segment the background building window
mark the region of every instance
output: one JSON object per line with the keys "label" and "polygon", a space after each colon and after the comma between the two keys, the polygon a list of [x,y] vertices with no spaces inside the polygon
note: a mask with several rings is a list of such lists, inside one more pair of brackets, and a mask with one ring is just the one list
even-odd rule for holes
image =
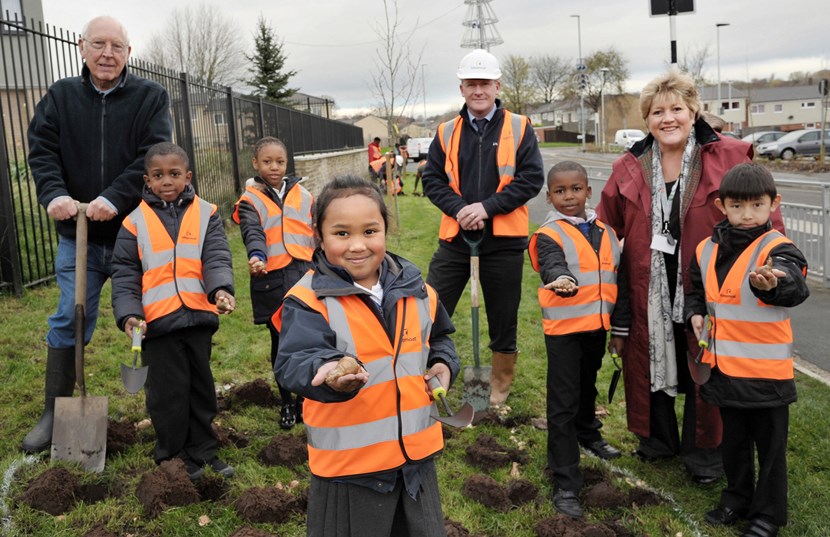
{"label": "background building window", "polygon": [[755,105],[751,105],[751,113],[754,114],[761,114],[765,112],[765,105],[763,104],[753,104]]}
{"label": "background building window", "polygon": [[[23,16],[21,4],[21,0],[0,0],[0,20],[17,21],[23,22]],[[13,27],[6,25],[0,25],[0,34],[14,34],[20,31]]]}
{"label": "background building window", "polygon": [[783,111],[783,104],[774,104],[773,112],[776,113],[782,113]]}
{"label": "background building window", "polygon": [[225,117],[224,113],[215,113],[214,116],[214,121],[215,125],[224,125],[226,124]]}
{"label": "background building window", "polygon": [[809,101],[807,102],[802,102],[801,104],[801,108],[815,108],[816,104],[814,101]]}

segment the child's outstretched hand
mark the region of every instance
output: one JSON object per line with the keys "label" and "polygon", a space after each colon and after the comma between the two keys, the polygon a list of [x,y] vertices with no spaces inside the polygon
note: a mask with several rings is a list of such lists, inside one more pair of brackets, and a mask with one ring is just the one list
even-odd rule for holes
{"label": "child's outstretched hand", "polygon": [[234,296],[227,292],[223,290],[218,290],[215,297],[217,308],[220,314],[227,314],[233,312],[235,309],[235,300]]}
{"label": "child's outstretched hand", "polygon": [[340,360],[327,362],[320,367],[311,382],[312,386],[321,386],[324,382],[332,389],[339,392],[353,392],[363,387],[368,381],[368,373],[360,364],[356,359],[350,356],[343,356]]}
{"label": "child's outstretched hand", "polygon": [[777,287],[778,279],[786,277],[786,273],[778,269],[773,268],[772,256],[767,259],[766,264],[760,267],[755,271],[749,272],[749,283],[758,290],[767,291]]}
{"label": "child's outstretched hand", "polygon": [[145,321],[140,319],[136,317],[131,317],[124,323],[124,331],[131,340],[133,336],[133,332],[136,327],[140,328],[142,335],[142,340],[146,335],[147,325]]}
{"label": "child's outstretched hand", "polygon": [[567,276],[560,276],[554,281],[544,285],[544,289],[553,290],[558,296],[565,297],[570,297],[576,295],[578,291],[578,285]]}
{"label": "child's outstretched hand", "polygon": [[255,256],[250,258],[248,262],[249,270],[250,275],[255,276],[259,276],[267,274],[266,263],[257,257]]}

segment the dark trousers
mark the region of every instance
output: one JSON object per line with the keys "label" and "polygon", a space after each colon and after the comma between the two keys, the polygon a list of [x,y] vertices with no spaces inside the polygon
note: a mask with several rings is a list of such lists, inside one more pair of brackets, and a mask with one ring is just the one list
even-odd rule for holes
{"label": "dark trousers", "polygon": [[268,326],[271,338],[271,352],[270,356],[272,372],[274,372],[274,379],[277,384],[281,399],[283,404],[293,404],[293,399],[292,392],[283,387],[278,381],[274,370],[279,344],[279,333],[270,322],[266,324]]}
{"label": "dark trousers", "polygon": [[[755,409],[720,408],[723,424],[723,438],[721,447],[727,484],[721,495],[721,505],[729,507],[750,519],[761,518],[783,527],[787,522],[787,466],[786,453],[788,436],[789,406],[785,405],[779,407]],[[756,449],[758,458],[758,470],[756,483],[755,456]]]}
{"label": "dark trousers", "polygon": [[685,394],[684,399],[682,434],[678,430],[678,421],[675,407],[677,399],[662,391],[650,393],[650,437],[639,437],[640,442],[638,450],[652,457],[673,457],[679,453],[690,475],[719,477],[723,472],[723,464],[719,450],[699,448],[695,446],[696,430],[696,388],[688,370],[687,357],[687,341],[683,325],[674,323],[674,331],[678,378],[678,392]]}
{"label": "dark trousers", "polygon": [[[517,319],[521,296],[521,288],[524,257],[524,251],[498,251],[480,256],[480,280],[487,316],[490,341],[489,347],[493,352],[512,353],[517,351]],[[468,253],[456,251],[440,243],[430,262],[427,281],[436,291],[447,312],[451,317],[470,277],[470,257]],[[454,240],[463,240],[460,236]]]}
{"label": "dark trousers", "polygon": [[193,327],[176,331],[166,335],[146,340],[143,345],[142,362],[149,367],[147,381],[145,385],[146,403],[156,434],[154,457],[157,463],[175,457],[190,458],[199,463],[208,462],[216,456],[217,442],[211,423],[217,412],[217,405],[214,382],[210,366],[213,329],[201,327]]}
{"label": "dark trousers", "polygon": [[421,487],[416,499],[411,498],[404,487],[403,478],[399,475],[396,486],[390,493],[384,493],[356,484],[318,478],[312,474],[310,481],[307,517],[307,537],[442,537],[446,536],[434,461],[428,461],[424,470]]}
{"label": "dark trousers", "polygon": [[580,451],[579,444],[588,444],[601,439],[600,428],[603,424],[595,417],[596,379],[605,352],[606,330],[558,336],[544,335],[548,360],[547,381],[548,468],[552,471],[556,488],[577,492],[582,488],[583,480],[579,468]]}

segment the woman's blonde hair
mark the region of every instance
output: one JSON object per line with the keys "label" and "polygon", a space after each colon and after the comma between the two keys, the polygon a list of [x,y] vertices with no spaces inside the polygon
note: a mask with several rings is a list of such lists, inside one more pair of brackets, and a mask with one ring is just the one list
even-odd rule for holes
{"label": "woman's blonde hair", "polygon": [[677,70],[672,69],[649,82],[642,90],[640,96],[640,109],[642,117],[646,121],[655,98],[676,97],[680,98],[693,114],[696,121],[700,116],[701,103],[698,91],[692,78],[688,75]]}

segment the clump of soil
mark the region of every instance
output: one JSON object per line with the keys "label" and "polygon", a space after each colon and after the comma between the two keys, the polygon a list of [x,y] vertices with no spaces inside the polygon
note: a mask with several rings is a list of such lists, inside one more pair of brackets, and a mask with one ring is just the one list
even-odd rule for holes
{"label": "clump of soil", "polygon": [[20,497],[20,501],[28,505],[35,510],[43,511],[54,516],[62,514],[70,510],[74,503],[75,497],[81,489],[78,477],[64,468],[54,467],[46,470],[33,480]]}
{"label": "clump of soil", "polygon": [[475,442],[466,448],[466,461],[470,464],[486,471],[506,465],[513,461],[524,463],[527,458],[516,449],[507,448],[499,444],[492,436],[483,433],[480,434]]}
{"label": "clump of soil", "polygon": [[154,516],[169,507],[189,505],[200,501],[200,495],[194,484],[190,481],[183,461],[179,459],[174,459],[162,462],[158,469],[144,474],[141,478],[136,488],[136,496],[148,514]]}
{"label": "clump of soil", "polygon": [[107,456],[123,453],[132,446],[138,443],[138,437],[136,429],[133,423],[126,421],[116,421],[109,419],[107,429]]}
{"label": "clump of soil", "polygon": [[240,518],[253,523],[269,523],[280,524],[287,521],[294,512],[301,512],[300,500],[291,494],[275,487],[252,487],[242,493],[238,499],[233,504]]}
{"label": "clump of soil", "polygon": [[580,471],[583,477],[583,487],[587,489],[593,486],[606,480],[606,476],[602,469],[588,466],[586,467],[580,467]]}
{"label": "clump of soil", "polygon": [[507,493],[513,505],[517,506],[534,500],[538,495],[538,487],[528,480],[524,479],[518,479],[510,481],[507,488]]}
{"label": "clump of soil", "polygon": [[663,503],[661,498],[654,492],[641,488],[632,488],[629,492],[628,499],[631,506],[639,506],[639,507],[655,505],[659,505]]}
{"label": "clump of soil", "polygon": [[252,404],[264,407],[275,407],[281,404],[281,400],[276,396],[270,384],[264,379],[261,378],[235,387],[230,390],[229,395],[232,401],[244,404]]}
{"label": "clump of soil", "polygon": [[248,526],[244,526],[233,533],[228,537],[273,537],[277,534],[270,533],[260,529],[254,528]]}
{"label": "clump of soil", "polygon": [[462,491],[463,495],[486,506],[501,512],[506,512],[511,508],[512,504],[511,500],[508,495],[507,488],[500,484],[490,476],[476,474],[467,478],[464,483]]}
{"label": "clump of soil", "polygon": [[85,537],[119,537],[115,533],[108,531],[105,526],[101,525],[97,525],[82,536]]}
{"label": "clump of soil", "polygon": [[444,525],[446,537],[467,537],[471,535],[468,529],[464,527],[461,523],[445,518],[444,521]]}
{"label": "clump of soil", "polygon": [[92,504],[105,500],[109,495],[108,485],[103,482],[94,482],[80,485],[79,489],[76,496],[76,499],[82,501],[87,504]]}
{"label": "clump of soil", "polygon": [[596,508],[607,508],[612,509],[622,507],[627,505],[627,498],[624,493],[607,482],[601,482],[587,489],[583,495],[584,502],[587,507]]}
{"label": "clump of soil", "polygon": [[616,532],[608,526],[601,524],[588,524],[581,520],[571,518],[561,514],[556,516],[544,519],[537,523],[534,529],[537,537],[616,537]]}
{"label": "clump of soil", "polygon": [[269,443],[259,452],[258,457],[264,464],[271,466],[285,466],[289,467],[304,463],[308,457],[308,453],[307,444],[303,437],[283,434],[274,436]]}
{"label": "clump of soil", "polygon": [[231,427],[225,428],[216,423],[212,423],[212,427],[220,447],[229,447],[244,448],[249,445],[249,439],[248,435],[237,431]]}
{"label": "clump of soil", "polygon": [[205,475],[194,484],[202,501],[219,501],[229,492],[230,486],[226,479],[217,475]]}

